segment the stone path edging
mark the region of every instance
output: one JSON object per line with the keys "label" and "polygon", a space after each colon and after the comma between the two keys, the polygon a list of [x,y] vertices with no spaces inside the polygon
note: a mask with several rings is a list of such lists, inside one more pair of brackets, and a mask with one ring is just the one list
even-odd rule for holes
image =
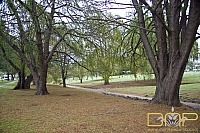
{"label": "stone path edging", "polygon": [[[150,102],[152,99],[153,98],[147,97],[138,96],[134,95],[127,94],[117,93],[107,91],[110,89],[95,89],[87,88],[76,86],[67,85],[67,87],[77,89],[86,90],[95,92],[99,92],[107,95],[116,96],[124,98],[137,100]],[[195,110],[200,111],[200,104],[196,103],[185,102],[181,102],[182,104],[186,106]]]}
{"label": "stone path edging", "polygon": [[[147,97],[138,96],[127,94],[116,93],[110,92],[102,92],[103,94],[115,96],[126,98],[131,99],[137,100],[146,101],[150,102],[152,99],[153,98]],[[196,103],[185,102],[181,102],[182,104],[186,106],[195,110],[200,111],[200,104]]]}

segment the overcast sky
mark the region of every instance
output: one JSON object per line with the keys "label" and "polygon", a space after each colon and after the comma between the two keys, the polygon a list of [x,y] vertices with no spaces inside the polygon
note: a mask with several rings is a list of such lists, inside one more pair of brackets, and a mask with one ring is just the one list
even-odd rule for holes
{"label": "overcast sky", "polygon": [[[123,17],[125,17],[126,16],[128,11],[129,11],[130,13],[131,9],[110,9],[109,12],[110,12],[114,15],[119,15]],[[116,2],[116,3],[120,3],[131,4],[131,0],[122,0],[124,1],[120,0],[112,0]],[[111,8],[124,8],[127,6],[123,6],[119,4],[117,5],[118,4],[114,4],[116,5],[112,4]]]}
{"label": "overcast sky", "polygon": [[[130,13],[131,9],[112,9],[108,11],[110,12],[114,15],[119,15],[123,17],[125,17],[126,16],[128,11],[129,11]],[[114,0],[115,2],[120,3],[126,3],[127,4],[132,3],[131,0],[122,0],[124,1],[120,0]],[[115,8],[119,8],[123,6],[120,5],[116,5],[111,7]],[[200,39],[196,40],[198,41],[199,47],[200,49]],[[199,25],[198,32],[199,34],[200,32],[200,27]]]}

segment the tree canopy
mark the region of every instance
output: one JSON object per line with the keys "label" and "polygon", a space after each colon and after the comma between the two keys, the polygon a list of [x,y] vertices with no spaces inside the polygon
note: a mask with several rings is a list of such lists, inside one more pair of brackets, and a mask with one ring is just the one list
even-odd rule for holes
{"label": "tree canopy", "polygon": [[[109,83],[109,77],[116,74],[120,74],[123,71],[129,71],[137,77],[137,73],[144,74],[154,74],[156,78],[156,90],[153,102],[176,106],[180,106],[179,94],[179,90],[183,74],[191,51],[195,41],[200,36],[196,36],[198,27],[200,23],[200,14],[198,6],[200,5],[199,0],[154,0],[150,1],[142,0],[132,0],[131,3],[118,3],[111,0],[107,1],[73,0],[67,1],[55,0],[49,1],[43,0],[39,1],[31,0],[14,0],[16,1],[6,0],[1,3],[0,33],[1,41],[5,44],[1,46],[1,55],[5,55],[6,59],[14,54],[21,59],[15,60],[19,65],[24,63],[33,77],[36,86],[36,90],[35,94],[40,95],[49,94],[46,87],[47,79],[47,74],[55,80],[62,79],[63,86],[66,86],[65,79],[70,76],[77,76],[81,81],[84,76],[99,74],[102,76],[105,85]],[[116,8],[112,5],[121,5],[119,9],[132,9],[127,16],[112,15],[108,10]],[[54,69],[59,69],[57,76],[53,73]],[[191,57],[195,58],[196,53],[192,52]],[[5,54],[12,50],[11,54]],[[23,66],[18,68],[22,70]]]}

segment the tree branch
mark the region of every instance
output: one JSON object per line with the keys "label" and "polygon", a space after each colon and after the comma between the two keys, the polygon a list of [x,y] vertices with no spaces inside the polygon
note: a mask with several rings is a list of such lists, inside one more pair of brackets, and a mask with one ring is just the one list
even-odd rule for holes
{"label": "tree branch", "polygon": [[69,54],[65,52],[58,51],[54,51],[60,53],[61,53],[66,55],[80,66],[91,72],[92,72],[90,69],[81,64]]}
{"label": "tree branch", "polygon": [[139,4],[137,1],[138,0],[132,0],[134,6],[138,14],[138,22],[140,27],[143,27],[141,28],[140,29],[141,39],[142,39],[144,46],[146,50],[146,53],[148,57],[148,59],[156,75],[158,74],[158,71],[156,67],[157,65],[156,60],[154,55],[153,50],[148,39],[146,32],[144,29],[145,27],[144,15],[142,9],[142,3]]}
{"label": "tree branch", "polygon": [[45,59],[45,63],[48,63],[51,59],[53,55],[53,54],[57,47],[60,43],[63,39],[64,41],[65,36],[72,30],[70,30],[66,32],[56,43],[53,47],[46,60]]}
{"label": "tree branch", "polygon": [[169,33],[170,31],[170,30],[166,24],[165,23],[165,22],[161,17],[156,11],[156,9],[157,9],[159,4],[161,4],[162,0],[159,1],[158,4],[156,4],[154,8],[150,7],[148,3],[144,0],[140,0],[146,7],[147,5],[147,7],[151,12],[151,13],[156,15],[156,18],[157,16],[164,27]]}

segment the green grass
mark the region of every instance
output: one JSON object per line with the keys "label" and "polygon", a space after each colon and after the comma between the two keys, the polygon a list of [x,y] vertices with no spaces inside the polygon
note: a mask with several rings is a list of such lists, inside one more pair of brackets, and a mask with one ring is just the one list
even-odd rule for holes
{"label": "green grass", "polygon": [[[103,132],[107,133],[114,132],[118,133],[125,132],[148,132],[148,128],[146,125],[146,115],[150,112],[161,112],[164,114],[171,111],[171,107],[165,105],[155,104],[149,104],[146,102],[139,102],[134,100],[130,100],[117,97],[113,97],[97,93],[86,91],[60,87],[55,85],[47,85],[50,95],[42,96],[34,96],[35,89],[33,85],[31,90],[12,90],[15,84],[6,86],[0,88],[0,133],[46,133],[67,132],[74,133],[81,132],[86,133]],[[184,85],[181,85],[180,95],[187,97],[199,98],[200,87],[199,79],[200,73],[185,73],[183,80]],[[143,96],[147,95],[150,97],[154,95],[155,90],[155,86],[136,86],[134,87],[124,87],[111,89],[111,91],[139,95]],[[129,81],[136,80],[130,76],[118,77],[112,77],[112,82]],[[187,121],[187,128],[196,129],[200,129],[199,125],[200,119],[197,121]],[[175,111],[180,113],[185,112],[193,112],[195,111],[184,106],[181,107],[175,109]],[[94,81],[89,79],[87,84],[93,84],[93,82],[102,83],[101,79],[97,79]],[[191,84],[185,84],[187,83],[193,83]]]}
{"label": "green grass", "polygon": [[[131,94],[140,96],[144,96],[153,97],[155,93],[155,88],[157,87],[153,86],[137,86],[135,87],[118,88],[113,88],[108,91],[120,93]],[[195,83],[197,84],[193,84],[181,85],[180,90],[180,96],[183,96],[189,98],[196,98],[200,99],[200,83]]]}
{"label": "green grass", "polygon": [[[90,78],[84,77],[83,79],[83,83],[80,83],[79,79],[77,78],[72,79],[72,78],[67,79],[66,83],[72,85],[85,86],[89,86],[94,85],[103,84],[104,82],[101,76],[96,76],[98,77],[92,77],[94,78],[88,77]],[[155,77],[152,75],[148,76],[150,75],[140,75],[139,73],[135,79],[134,75],[130,74],[126,74],[128,75],[112,76],[111,76],[109,81],[110,83],[113,82],[117,82],[130,81],[143,80],[145,77],[146,81],[147,79],[151,79]]]}
{"label": "green grass", "polygon": [[[183,77],[182,83],[183,83],[180,87],[180,96],[182,96],[186,98],[181,100],[189,101],[187,100],[190,98],[194,98],[200,101],[200,72],[186,72]],[[132,94],[136,95],[143,96],[153,97],[155,92],[155,86],[132,86],[134,87],[118,88],[113,88],[109,90],[112,92],[116,92],[121,93]]]}
{"label": "green grass", "polygon": [[[1,87],[0,88],[0,92],[4,95],[8,93],[8,91],[9,91],[15,87],[16,85],[16,83],[12,84],[11,84]],[[6,83],[8,83],[7,81]],[[14,91],[15,91],[15,90],[14,89]],[[1,99],[1,98],[0,97],[0,99]]]}
{"label": "green grass", "polygon": [[11,82],[11,81],[4,80],[0,80],[0,85],[3,84]]}
{"label": "green grass", "polygon": [[[104,83],[103,78],[102,80],[101,76],[97,76],[99,77],[92,77],[94,78],[89,77],[88,80],[85,76],[83,79],[83,83],[80,83],[79,79],[77,78],[72,79],[72,78],[67,79],[67,84],[82,86],[89,86],[93,85],[102,84]],[[111,84],[113,82],[117,82],[130,81],[143,80],[145,76],[145,80],[152,79],[154,78],[154,75],[151,75],[150,77],[147,75],[142,75],[138,74],[136,79],[133,75],[129,74],[129,75],[112,76],[111,75],[110,79]],[[185,72],[182,80],[182,83],[186,84],[188,83],[192,84],[190,83],[200,83],[200,72]]]}
{"label": "green grass", "polygon": [[[13,89],[16,85],[16,83],[12,84],[10,84],[3,87],[4,88]],[[0,88],[1,88],[1,87],[0,86]]]}
{"label": "green grass", "polygon": [[185,72],[183,76],[182,83],[200,83],[200,72]]}
{"label": "green grass", "polygon": [[[182,83],[182,84],[180,87],[180,96],[186,97],[184,98],[186,99],[181,99],[187,101],[189,97],[190,98],[195,98],[200,100],[200,72],[185,72],[183,76]],[[143,86],[139,85],[141,86],[122,87],[114,88],[112,88],[108,91],[115,92],[129,94],[144,96],[153,97],[155,93],[155,86]],[[112,76],[110,82],[118,82],[129,81],[142,80],[144,76],[140,75],[139,74],[137,79],[132,75],[125,75],[123,76]],[[72,85],[85,86],[94,86],[99,84],[103,84],[102,78],[98,77],[99,78],[95,79],[84,80],[82,84],[81,84],[75,80],[71,82]],[[152,77],[154,77],[153,75]],[[147,80],[147,77],[146,78]]]}
{"label": "green grass", "polygon": [[137,86],[139,87],[135,86],[137,87],[133,87],[119,88],[112,88],[108,91],[114,92],[127,94],[131,94],[139,96],[144,96],[148,95],[148,97],[153,97],[155,92],[155,86]]}
{"label": "green grass", "polygon": [[180,96],[182,96],[186,98],[194,98],[199,100],[200,102],[200,83],[193,83],[195,84],[191,84],[181,85],[180,92]]}
{"label": "green grass", "polygon": [[[0,132],[3,133],[113,133],[132,133],[136,132],[141,133],[146,133],[151,128],[146,125],[147,121],[147,113],[152,112],[161,112],[163,115],[171,111],[171,107],[165,105],[157,104],[150,104],[146,102],[141,102],[134,100],[125,99],[117,97],[114,97],[98,93],[93,92],[67,88],[63,88],[59,86],[53,85],[47,85],[50,95],[38,96],[33,95],[35,90],[34,89],[26,90],[20,90],[14,91],[7,88],[0,88],[0,119]],[[196,121],[189,121],[186,123],[186,127],[192,129],[200,129],[200,124],[199,126],[200,118]],[[180,107],[175,107],[175,111],[179,113],[188,112],[194,112],[199,114],[199,112],[184,106]],[[7,94],[2,94],[1,92],[7,90]]]}

